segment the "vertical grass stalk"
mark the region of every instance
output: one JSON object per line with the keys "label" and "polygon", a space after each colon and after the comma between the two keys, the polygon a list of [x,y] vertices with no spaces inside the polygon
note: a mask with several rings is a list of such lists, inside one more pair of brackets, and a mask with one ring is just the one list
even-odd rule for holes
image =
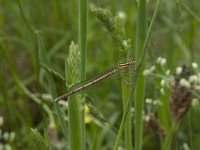
{"label": "vertical grass stalk", "polygon": [[151,35],[152,29],[154,25],[158,12],[159,9],[161,4],[161,0],[157,0],[157,2],[155,10],[153,16],[151,20],[150,26],[149,26],[147,34],[143,45],[142,50],[141,57],[140,57],[135,70],[136,70],[135,76],[133,76],[132,80],[131,84],[132,82],[133,87],[131,91],[130,95],[125,108],[122,119],[118,133],[116,141],[114,146],[114,150],[117,150],[118,148],[123,131],[128,114],[130,108],[134,98],[133,99],[136,86],[136,82],[138,78],[138,76],[140,72],[140,68],[145,56],[145,54],[147,50],[147,46]]}
{"label": "vertical grass stalk", "polygon": [[[80,64],[81,81],[85,80],[86,76],[86,65],[87,47],[87,27],[88,9],[88,0],[79,0],[79,22],[78,39],[78,44],[81,54],[81,66]],[[83,107],[82,112],[82,145],[83,145],[82,149],[84,150],[85,148],[85,126],[84,122],[85,114],[85,110]]]}
{"label": "vertical grass stalk", "polygon": [[80,67],[81,73],[81,81],[84,80],[85,80],[86,76],[86,64],[87,48],[87,20],[88,16],[87,18],[88,10],[88,0],[79,0],[79,25],[78,40],[78,44],[81,54],[81,69]]}
{"label": "vertical grass stalk", "polygon": [[[143,134],[143,103],[145,95],[145,76],[142,75],[142,73],[145,67],[145,56],[144,59],[140,69],[140,74],[139,72],[138,77],[137,84],[135,90],[135,101],[134,105],[135,111],[135,134],[135,148],[136,150],[140,150],[142,149],[143,137],[142,138]],[[136,61],[137,63],[141,57],[142,53],[142,50],[146,35],[147,27],[147,4],[146,0],[139,0],[138,15],[137,19],[136,38],[136,47],[135,51]]]}
{"label": "vertical grass stalk", "polygon": [[[125,146],[126,150],[130,150],[134,149],[132,147],[132,121],[131,110],[131,106],[128,111],[128,113],[125,125],[124,138],[125,136]],[[129,98],[130,90],[130,89],[122,80],[122,88],[123,104],[123,110],[125,113],[127,103]]]}
{"label": "vertical grass stalk", "polygon": [[[85,114],[84,116],[85,111],[84,106],[82,109],[81,105],[85,106],[84,105],[82,102],[78,101],[75,96],[71,96],[71,97],[69,100],[69,116],[70,136],[70,142],[71,150],[84,150],[85,148],[85,127],[84,120]],[[86,76],[86,60],[87,52],[86,54],[87,44],[87,19],[88,5],[88,1],[86,0],[80,0],[78,1],[79,9],[79,16],[78,35],[78,47],[80,51],[81,55],[80,66],[80,81],[85,80]]]}
{"label": "vertical grass stalk", "polygon": [[34,30],[29,23],[26,18],[22,8],[21,1],[21,0],[16,1],[18,2],[18,8],[19,6],[20,13],[25,24],[30,32],[35,36],[36,36],[36,34]]}
{"label": "vertical grass stalk", "polygon": [[[83,149],[82,136],[82,117],[81,112],[82,108],[81,103],[81,98],[75,95],[68,97],[69,101],[69,110],[68,108],[69,116],[69,135],[70,149],[73,150],[81,150]],[[80,80],[80,56],[79,58],[80,54],[77,45],[76,45],[72,42],[69,49],[69,53],[65,61],[65,69],[66,79],[71,85],[71,83],[75,83]]]}
{"label": "vertical grass stalk", "polygon": [[68,111],[69,117],[69,138],[70,146],[70,150],[83,150],[82,135],[83,137],[82,130],[82,122],[85,123],[82,121],[81,108],[81,104],[80,99],[79,99],[74,95],[70,97],[69,98],[69,107]]}

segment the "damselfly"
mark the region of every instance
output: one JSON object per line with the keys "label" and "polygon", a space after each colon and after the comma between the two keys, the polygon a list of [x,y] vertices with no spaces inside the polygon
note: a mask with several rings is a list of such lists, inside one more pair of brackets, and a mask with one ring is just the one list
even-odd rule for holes
{"label": "damselfly", "polygon": [[61,96],[60,96],[54,100],[57,102],[61,100],[67,100],[68,96],[69,96],[80,91],[97,83],[100,81],[101,81],[112,75],[121,70],[126,70],[130,67],[133,67],[135,63],[134,59],[132,57],[128,62],[122,63],[118,63],[116,66],[100,75],[97,77],[91,80],[87,80],[77,84],[73,86],[69,89],[69,92]]}

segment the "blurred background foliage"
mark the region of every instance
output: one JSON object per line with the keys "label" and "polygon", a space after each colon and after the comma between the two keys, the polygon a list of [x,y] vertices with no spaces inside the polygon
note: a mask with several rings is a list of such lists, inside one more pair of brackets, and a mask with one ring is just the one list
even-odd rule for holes
{"label": "blurred background foliage", "polygon": [[[32,146],[34,142],[30,128],[36,128],[43,134],[49,131],[50,126],[48,117],[43,108],[32,100],[29,94],[25,93],[18,85],[18,80],[33,94],[38,97],[45,96],[49,97],[49,91],[47,81],[39,74],[38,45],[36,31],[40,31],[48,57],[51,63],[50,67],[64,76],[64,61],[71,41],[77,43],[78,33],[78,5],[77,1],[61,0],[36,0],[32,1],[28,0],[20,0],[21,6],[28,23],[34,32],[29,29],[24,21],[19,8],[19,1],[15,0],[0,0],[0,90],[0,115],[3,119],[3,123],[0,127],[1,133],[0,143],[9,145],[14,149],[34,149]],[[200,45],[199,41],[200,37],[200,21],[189,11],[182,4],[186,5],[195,15],[200,17],[200,1],[195,0],[163,1],[156,23],[154,27],[148,48],[147,63],[147,67],[151,67],[159,56],[165,57],[167,61],[167,66],[173,73],[177,66],[183,64],[189,64],[194,61],[199,64],[199,60]],[[102,23],[89,10],[88,33],[87,78],[94,77],[99,73],[115,65],[120,61],[118,51],[115,46],[110,35]],[[115,76],[91,88],[87,92],[99,110],[109,121],[114,123],[118,126],[122,113],[120,77]],[[93,5],[99,6],[108,9],[114,16],[123,12],[125,19],[124,28],[125,36],[131,39],[131,49],[134,50],[137,8],[137,1],[103,0],[100,1],[94,0],[89,2],[89,7]],[[193,149],[198,149],[200,145],[198,141],[200,141],[199,116],[200,108],[195,108],[190,111],[190,126],[187,119],[183,121],[180,134],[180,144],[190,142],[189,138],[193,137]],[[103,149],[109,149],[113,144],[115,140],[112,134],[106,132],[102,132],[99,140]],[[145,97],[155,97],[159,87],[154,79],[148,78],[146,86],[147,89]],[[94,129],[93,125],[87,124],[87,142],[89,143],[94,140],[93,138],[101,129]],[[66,90],[63,82],[55,78],[59,96],[67,91]],[[153,13],[155,5],[155,0],[148,0],[148,15],[149,22]],[[147,138],[144,144],[145,149],[155,149],[158,145]],[[60,147],[67,142],[62,140],[62,133],[58,131],[58,135]],[[52,105],[51,100],[44,101],[51,109]],[[8,133],[7,139],[5,133]],[[15,138],[11,139],[12,135]]]}

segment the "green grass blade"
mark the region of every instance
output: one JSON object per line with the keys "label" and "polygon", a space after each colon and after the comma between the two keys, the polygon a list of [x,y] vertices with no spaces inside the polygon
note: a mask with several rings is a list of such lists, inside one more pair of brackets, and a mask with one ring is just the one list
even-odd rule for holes
{"label": "green grass blade", "polygon": [[[69,115],[69,137],[70,149],[73,150],[81,150],[83,149],[82,136],[83,136],[82,125],[84,122],[84,120],[82,118],[82,105],[81,98],[75,95],[68,97],[68,103],[69,105],[68,109]],[[72,42],[69,48],[69,54],[66,58],[65,63],[65,73],[66,79],[70,84],[72,83],[76,83],[79,79],[80,81],[80,54],[78,48],[79,47]]]}
{"label": "green grass blade", "polygon": [[[80,0],[78,1],[79,5],[79,23],[78,40],[78,44],[81,54],[81,59],[80,70],[81,78],[80,76],[81,81],[85,80],[86,78],[86,63],[87,57],[86,59],[87,53],[87,32],[88,10],[88,0]],[[82,118],[81,122],[82,128],[82,150],[86,149],[85,148],[85,125],[84,121],[85,115],[85,110],[83,107],[82,112]]]}
{"label": "green grass blade", "polygon": [[[66,123],[64,120],[64,115],[65,115],[56,103],[54,103],[54,107],[56,111],[57,116],[59,121],[59,123],[63,132],[61,132],[65,135],[65,139],[67,142],[68,137],[67,133],[68,131]],[[37,34],[38,34],[38,49],[39,53],[38,51],[39,56],[38,56],[41,63],[46,64],[48,67],[49,63],[46,52],[44,48],[44,44],[41,36],[40,35],[39,31]],[[55,84],[53,78],[51,74],[48,73],[50,72],[46,72],[46,76],[49,84],[50,89],[53,99],[57,97],[57,93]]]}
{"label": "green grass blade", "polygon": [[147,49],[147,47],[152,30],[152,28],[154,24],[158,13],[158,9],[160,8],[161,0],[158,0],[156,6],[153,16],[151,20],[151,22],[148,30],[147,35],[144,42],[144,45],[143,45],[141,57],[140,56],[139,62],[137,62],[136,72],[132,79],[132,83],[133,87],[130,94],[129,99],[126,105],[125,110],[123,114],[122,119],[119,130],[116,141],[114,146],[114,150],[117,150],[118,148],[123,131],[126,119],[130,108],[133,101],[134,94],[135,90],[136,80],[137,82],[138,73],[140,72],[140,68],[141,64],[144,59],[145,54]]}
{"label": "green grass blade", "polygon": [[[144,56],[144,58],[142,62],[142,64],[140,68],[140,72],[139,72],[136,86],[135,91],[135,101],[134,105],[135,111],[135,134],[134,138],[135,148],[136,150],[140,150],[142,149],[143,137],[143,105],[145,94],[145,76],[142,75],[143,69],[144,71],[146,61]],[[147,28],[147,1],[145,0],[139,0],[138,6],[139,4],[138,11],[137,21],[136,38],[136,48],[135,52],[136,56],[136,62],[138,62],[142,54],[142,48],[145,40]]]}
{"label": "green grass blade", "polygon": [[[132,144],[132,119],[131,112],[131,108],[130,106],[128,113],[125,125],[125,129],[124,133],[125,139],[125,144],[126,150],[131,150],[133,149]],[[128,85],[122,81],[122,88],[123,104],[123,109],[125,113],[126,105],[127,104],[130,94],[130,87],[126,86]]]}
{"label": "green grass blade", "polygon": [[23,11],[22,7],[21,0],[16,1],[18,2],[18,5],[22,18],[28,29],[33,35],[36,35],[35,31],[33,29],[27,20]]}

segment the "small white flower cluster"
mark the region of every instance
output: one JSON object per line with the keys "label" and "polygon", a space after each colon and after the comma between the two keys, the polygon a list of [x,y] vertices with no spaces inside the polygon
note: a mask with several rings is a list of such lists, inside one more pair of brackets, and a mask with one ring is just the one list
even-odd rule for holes
{"label": "small white flower cluster", "polygon": [[[176,74],[179,75],[182,73],[183,69],[183,68],[179,66],[179,67],[176,68]],[[198,68],[198,64],[194,62],[193,61],[192,66],[193,69],[197,69]]]}
{"label": "small white flower cluster", "polygon": [[[179,84],[180,86],[190,89],[192,89],[192,93],[193,91],[194,93],[198,91],[200,91],[200,73],[195,73],[195,74],[190,75],[187,79],[183,78],[180,79]],[[192,101],[192,106],[200,105],[199,104],[199,102],[197,98],[194,98]],[[182,67],[177,67],[176,70],[176,74],[179,75],[181,74],[183,70]],[[194,62],[191,65],[194,70],[195,71],[197,72],[198,64]]]}
{"label": "small white flower cluster", "polygon": [[183,146],[183,150],[190,150],[190,149],[187,143],[183,143],[182,148]]}
{"label": "small white flower cluster", "polygon": [[162,102],[161,101],[156,99],[157,100],[153,100],[149,98],[146,98],[145,101],[146,104],[155,105],[153,106],[158,106],[162,105]]}
{"label": "small white flower cluster", "polygon": [[165,95],[165,91],[163,87],[162,89],[161,87],[160,92],[162,95]]}
{"label": "small white flower cluster", "polygon": [[171,71],[168,69],[165,74],[168,76],[170,75]]}
{"label": "small white flower cluster", "polygon": [[146,76],[154,72],[156,68],[157,67],[153,66],[149,69],[145,69],[143,72],[143,75]]}
{"label": "small white flower cluster", "polygon": [[193,69],[197,69],[198,68],[198,64],[195,62],[193,62],[192,65]]}
{"label": "small white flower cluster", "polygon": [[185,78],[180,79],[179,83],[180,85],[181,86],[187,88],[191,88],[192,87],[196,90],[200,90],[200,76],[196,75],[191,75],[188,79],[187,81]]}
{"label": "small white flower cluster", "polygon": [[[167,61],[166,58],[160,57],[158,57],[156,61],[157,64],[161,66],[164,66],[165,65]],[[143,72],[143,75],[146,76],[152,73],[157,69],[155,68],[157,67],[153,66],[149,69],[145,69]],[[170,71],[169,68],[166,72],[166,75],[170,75]]]}
{"label": "small white flower cluster", "polygon": [[189,81],[184,78],[182,78],[182,80],[181,78],[179,82],[180,86],[187,88],[191,88],[191,85]]}
{"label": "small white flower cluster", "polygon": [[15,132],[10,132],[12,133],[6,132],[2,133],[4,134],[0,133],[3,135],[1,135],[5,141],[10,141],[10,142],[14,141],[15,137]]}
{"label": "small white flower cluster", "polygon": [[[157,66],[156,64],[156,66],[152,66],[150,69],[146,69],[143,71],[143,75],[146,76],[151,74],[152,75],[156,77],[161,78],[160,85],[161,86],[160,89],[160,93],[163,95],[165,95],[165,88],[168,87],[169,87],[170,75],[171,71],[168,69],[167,68],[165,72],[165,68],[163,68],[167,62],[166,58],[160,57],[158,57],[156,61]],[[158,69],[158,74],[156,71],[155,73],[156,67],[160,67]]]}
{"label": "small white flower cluster", "polygon": [[167,83],[166,84],[166,80],[162,79],[160,82],[161,87],[165,87]]}
{"label": "small white flower cluster", "polygon": [[[151,68],[147,69],[144,70],[143,73],[144,76],[151,75],[152,75],[156,77],[161,78],[160,83],[160,93],[161,95],[165,95],[165,90],[166,88],[170,88],[170,84],[173,79],[173,75],[171,75],[171,71],[169,69],[164,68],[164,66],[167,62],[166,58],[160,57],[158,57],[156,61],[156,66],[152,66]],[[200,73],[196,73],[186,78],[184,78],[180,79],[179,84],[181,86],[189,89],[193,91],[194,92],[200,91]],[[176,71],[176,75],[181,75],[183,72],[183,67],[179,66],[178,66],[175,71]],[[195,72],[199,71],[198,70],[198,64],[194,62],[191,65]],[[145,102],[148,104],[153,104],[157,103],[151,99],[149,99],[147,98]],[[157,66],[160,68],[156,69]],[[164,70],[166,69],[166,71]],[[158,74],[157,72],[158,70]],[[156,73],[155,71],[156,70]]]}
{"label": "small white flower cluster", "polygon": [[8,144],[4,144],[4,145],[0,143],[0,150],[12,150],[12,147]]}
{"label": "small white flower cluster", "polygon": [[198,80],[197,76],[193,75],[192,76],[191,75],[187,81],[185,78],[182,78],[179,83],[180,85],[180,86],[188,88],[191,88],[193,84],[194,89],[196,90],[200,90],[200,86],[199,79]]}
{"label": "small white flower cluster", "polygon": [[0,150],[2,149],[11,150],[12,149],[10,145],[11,144],[7,144],[10,142],[13,142],[15,138],[15,132],[10,132],[12,133],[6,132],[2,133],[2,130],[0,130],[0,134],[1,140],[2,138],[5,142],[9,142],[8,143],[3,143],[5,144],[0,143]]}
{"label": "small white flower cluster", "polygon": [[183,67],[177,67],[176,70],[176,74],[179,75],[181,74],[183,69],[181,68]]}
{"label": "small white flower cluster", "polygon": [[[12,132],[8,133],[10,132],[6,132],[2,133],[4,132],[0,129],[0,139],[2,139],[6,142],[10,142],[14,141],[15,137],[15,132]],[[5,143],[5,144],[0,143],[0,150],[2,149],[11,150],[11,146],[10,145]],[[4,122],[4,119],[1,115],[0,117],[0,128],[2,126]]]}
{"label": "small white flower cluster", "polygon": [[[196,74],[194,74],[188,77],[190,78],[186,79],[184,78],[180,79],[179,83],[180,85],[181,86],[186,88],[190,88],[192,87],[196,90],[200,90],[200,73]],[[183,70],[182,67],[181,68],[180,66],[176,68],[176,74],[179,75],[181,74]],[[194,62],[193,62],[191,66],[192,66],[193,69],[197,69],[198,68],[198,64]]]}
{"label": "small white flower cluster", "polygon": [[144,119],[147,123],[148,121],[149,123],[150,117],[149,115],[145,115],[144,118]]}
{"label": "small white flower cluster", "polygon": [[160,57],[158,57],[156,62],[162,66],[164,66],[165,65],[167,61],[166,58]]}

